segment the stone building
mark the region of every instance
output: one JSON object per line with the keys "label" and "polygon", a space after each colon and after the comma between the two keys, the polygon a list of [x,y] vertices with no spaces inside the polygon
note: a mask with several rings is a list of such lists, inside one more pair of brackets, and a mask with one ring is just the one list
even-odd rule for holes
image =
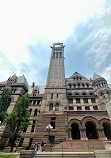
{"label": "stone building", "polygon": [[[52,151],[56,151],[57,144],[72,142],[78,149],[74,148],[74,152],[75,151],[87,150],[84,148],[87,141],[87,143],[91,140],[97,144],[95,148],[99,149],[103,149],[103,140],[111,140],[111,124],[109,116],[106,108],[105,99],[109,97],[111,93],[111,89],[109,88],[106,80],[102,77],[95,73],[94,74],[93,79],[88,79],[83,76],[76,71],[70,78],[65,78],[64,65],[64,47],[63,43],[54,43],[51,47],[51,55],[49,69],[48,73],[46,86],[35,86],[35,82],[30,86],[28,86],[27,82],[24,76],[17,77],[16,75],[12,76],[5,82],[0,82],[0,91],[2,92],[3,88],[10,87],[13,91],[11,98],[11,103],[8,109],[8,114],[12,111],[17,102],[20,98],[20,96],[27,92],[30,94],[30,120],[31,124],[24,131],[21,135],[21,139],[17,141],[17,145],[24,148],[28,146],[34,145],[35,141],[40,143],[43,141],[46,143],[50,143],[53,147]],[[0,144],[2,146],[7,146],[8,142],[8,137],[4,131],[5,128],[2,124],[2,128],[0,129],[0,133],[2,145]],[[45,128],[50,124],[54,129],[49,129]],[[82,147],[78,147],[77,144],[82,145]]]}

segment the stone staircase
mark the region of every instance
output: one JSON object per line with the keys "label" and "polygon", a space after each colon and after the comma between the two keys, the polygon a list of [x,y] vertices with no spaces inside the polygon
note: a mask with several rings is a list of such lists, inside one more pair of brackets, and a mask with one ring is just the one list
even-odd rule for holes
{"label": "stone staircase", "polygon": [[81,140],[77,140],[65,141],[59,144],[57,144],[52,148],[52,152],[86,152],[91,151],[89,152],[96,150],[105,150],[105,148],[103,142],[103,141],[94,139],[92,140],[87,140],[89,141],[85,140],[87,141],[83,140],[85,141]]}

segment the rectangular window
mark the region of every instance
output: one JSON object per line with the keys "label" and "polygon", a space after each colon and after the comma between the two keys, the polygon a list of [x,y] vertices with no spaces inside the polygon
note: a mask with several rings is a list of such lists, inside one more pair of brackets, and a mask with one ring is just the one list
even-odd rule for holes
{"label": "rectangular window", "polygon": [[38,109],[35,109],[34,116],[37,116]]}
{"label": "rectangular window", "polygon": [[80,104],[80,98],[76,98],[76,104]]}
{"label": "rectangular window", "polygon": [[74,110],[73,107],[69,106],[69,110]]}
{"label": "rectangular window", "polygon": [[34,106],[36,103],[36,101],[34,101],[33,104]]}
{"label": "rectangular window", "polygon": [[69,104],[72,104],[73,103],[73,99],[68,99]]}
{"label": "rectangular window", "polygon": [[85,106],[85,110],[90,110],[90,107],[89,106]]}
{"label": "rectangular window", "polygon": [[94,111],[95,110],[98,110],[98,107],[97,106],[93,106]]}
{"label": "rectangular window", "polygon": [[84,104],[87,104],[88,103],[88,99],[86,98],[82,99],[84,100]]}
{"label": "rectangular window", "polygon": [[81,106],[79,106],[78,105],[77,110],[82,110]]}
{"label": "rectangular window", "polygon": [[55,128],[56,117],[52,117],[51,120],[51,125],[53,128],[54,130]]}
{"label": "rectangular window", "polygon": [[96,102],[95,98],[91,98],[91,102],[93,103],[97,103]]}
{"label": "rectangular window", "polygon": [[30,114],[31,116],[32,109],[30,109]]}
{"label": "rectangular window", "polygon": [[58,99],[58,93],[56,98]]}
{"label": "rectangular window", "polygon": [[51,99],[53,99],[53,92],[51,95]]}

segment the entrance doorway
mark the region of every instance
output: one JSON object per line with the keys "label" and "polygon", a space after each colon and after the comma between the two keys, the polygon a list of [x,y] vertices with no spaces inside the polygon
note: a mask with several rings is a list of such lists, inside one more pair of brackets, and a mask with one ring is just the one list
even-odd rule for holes
{"label": "entrance doorway", "polygon": [[80,139],[80,133],[78,124],[74,123],[71,125],[71,131],[72,139]]}
{"label": "entrance doorway", "polygon": [[111,139],[111,129],[109,124],[107,123],[103,123],[104,131],[105,137],[107,137],[107,139]]}
{"label": "entrance doorway", "polygon": [[86,122],[85,126],[86,128],[86,134],[88,139],[98,139],[98,137],[96,127],[94,123],[90,122]]}

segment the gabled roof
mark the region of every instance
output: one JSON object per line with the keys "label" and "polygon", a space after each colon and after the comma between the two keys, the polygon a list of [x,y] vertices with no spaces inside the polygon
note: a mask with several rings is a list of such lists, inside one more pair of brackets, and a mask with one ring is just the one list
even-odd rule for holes
{"label": "gabled roof", "polygon": [[80,77],[85,80],[88,80],[89,82],[89,80],[77,72],[76,72],[68,79],[72,79],[76,76]]}
{"label": "gabled roof", "polygon": [[20,84],[22,83],[25,84],[25,85],[28,89],[28,84],[26,79],[24,75],[21,76],[20,76],[17,78],[17,82],[15,83]]}
{"label": "gabled roof", "polygon": [[104,79],[104,78],[94,72],[93,79],[93,81],[99,79]]}

